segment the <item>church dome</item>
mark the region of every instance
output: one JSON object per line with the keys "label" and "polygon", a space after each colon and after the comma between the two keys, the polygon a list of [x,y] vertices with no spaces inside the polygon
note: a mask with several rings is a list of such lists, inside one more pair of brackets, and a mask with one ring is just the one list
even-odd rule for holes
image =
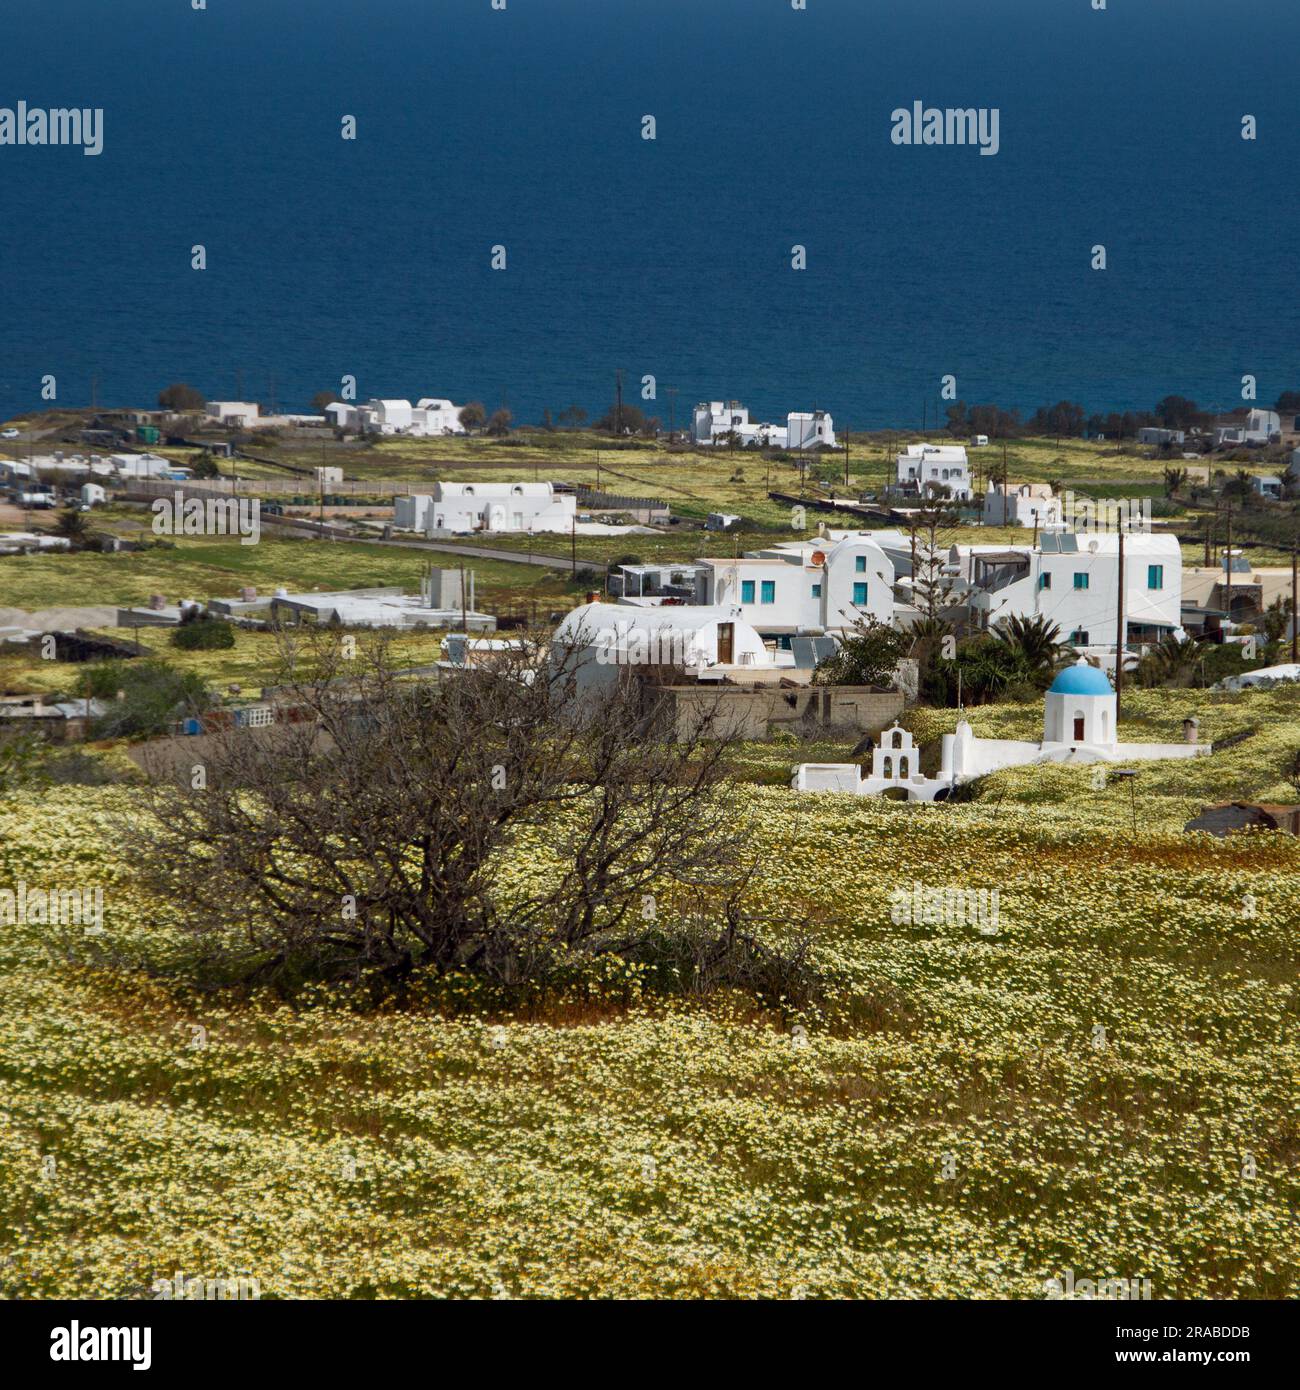
{"label": "church dome", "polygon": [[1077,664],[1065,668],[1056,677],[1049,690],[1049,694],[1088,696],[1107,696],[1115,694],[1108,677],[1099,669],[1081,660]]}

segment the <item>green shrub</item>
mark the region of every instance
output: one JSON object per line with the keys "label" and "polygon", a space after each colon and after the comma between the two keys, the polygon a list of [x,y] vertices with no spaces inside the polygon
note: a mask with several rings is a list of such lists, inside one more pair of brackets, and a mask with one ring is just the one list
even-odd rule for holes
{"label": "green shrub", "polygon": [[182,623],[173,633],[171,639],[172,645],[185,650],[215,650],[232,648],[236,645],[233,626],[227,622],[210,618],[201,618],[196,620]]}

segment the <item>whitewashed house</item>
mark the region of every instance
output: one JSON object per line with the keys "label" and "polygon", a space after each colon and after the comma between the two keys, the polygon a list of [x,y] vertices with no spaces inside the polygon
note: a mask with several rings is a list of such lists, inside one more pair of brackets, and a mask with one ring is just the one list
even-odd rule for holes
{"label": "whitewashed house", "polygon": [[117,475],[124,478],[141,479],[158,478],[167,474],[188,474],[193,470],[178,465],[166,458],[146,453],[141,455],[123,454],[110,455],[108,460]]}
{"label": "whitewashed house", "polygon": [[205,406],[205,419],[217,427],[230,429],[249,428],[258,422],[260,415],[260,407],[257,403],[237,401],[208,401]]}
{"label": "whitewashed house", "polygon": [[463,408],[444,398],[420,398],[413,412],[412,433],[427,436],[465,435],[466,431],[459,419],[460,412]]}
{"label": "whitewashed house", "polygon": [[701,603],[736,606],[742,617],[765,638],[775,639],[779,649],[788,650],[793,636],[835,634],[850,628],[862,618],[890,624],[894,613],[894,565],[870,532],[833,532],[814,540],[787,542],[731,559],[699,559],[696,563],[702,575]]}
{"label": "whitewashed house", "polygon": [[834,448],[836,439],[831,415],[827,411],[795,412],[788,414],[785,426],[751,421],[748,408],[735,400],[702,402],[694,408],[692,437],[698,445],[729,444],[733,436],[740,447],[768,447],[793,450],[814,448],[823,445]]}
{"label": "whitewashed house", "polygon": [[466,434],[458,418],[461,407],[446,399],[425,397],[413,406],[409,400],[375,398],[360,406],[353,407],[341,402],[332,403],[325,411],[327,421],[336,428],[354,428],[363,433],[381,435],[406,435],[412,437],[429,437]]}
{"label": "whitewashed house", "polygon": [[409,433],[414,419],[412,406],[409,400],[385,399],[372,399],[359,412],[361,427],[365,432],[382,435],[389,435]]}
{"label": "whitewashed house", "polygon": [[743,433],[757,428],[750,423],[748,408],[737,401],[723,401],[701,402],[695,407],[693,415],[693,440],[698,444],[709,445],[728,442],[729,436],[734,433],[738,438],[743,437]]}
{"label": "whitewashed house", "polygon": [[573,494],[557,493],[550,482],[522,483],[469,483],[435,482],[432,494],[416,494],[394,499],[394,526],[398,529],[418,531],[428,535],[486,532],[514,533],[571,531],[576,519],[576,500]]}
{"label": "whitewashed house", "polygon": [[[1029,618],[1040,615],[1060,628],[1062,640],[1110,667],[1114,666],[1118,609],[1119,534],[1057,531],[1041,533],[1037,545],[951,546],[948,572],[962,581],[963,597],[979,627],[992,628],[1010,616]],[[1182,557],[1177,538],[1171,535],[1137,532],[1125,534],[1125,639],[1129,653],[1172,635],[1181,638]]]}
{"label": "whitewashed house", "polygon": [[0,457],[0,483],[7,485],[12,485],[31,481],[33,477],[33,467],[28,463]]}
{"label": "whitewashed house", "polygon": [[897,484],[908,493],[946,495],[959,500],[968,500],[972,497],[971,477],[966,448],[960,445],[939,445],[921,443],[908,445],[904,451],[896,456]]}
{"label": "whitewashed house", "polygon": [[557,661],[564,653],[580,689],[610,684],[624,672],[669,667],[679,669],[687,679],[719,680],[726,676],[743,676],[775,666],[762,638],[733,605],[640,608],[597,602],[581,605],[567,614],[552,637],[552,650]]}
{"label": "whitewashed house", "polygon": [[813,449],[821,446],[835,447],[836,439],[831,415],[822,409],[809,412],[794,412],[787,415],[786,447],[791,450]]}
{"label": "whitewashed house", "polygon": [[1062,523],[1062,503],[1054,495],[1048,483],[1000,484],[990,480],[984,498],[983,523],[990,526],[1045,527]]}
{"label": "whitewashed house", "polygon": [[360,425],[359,410],[358,405],[337,401],[326,406],[324,413],[327,424],[337,429],[358,429]]}
{"label": "whitewashed house", "polygon": [[1244,415],[1219,417],[1214,424],[1213,440],[1215,447],[1238,445],[1253,446],[1263,446],[1281,439],[1281,419],[1278,412],[1251,407]]}

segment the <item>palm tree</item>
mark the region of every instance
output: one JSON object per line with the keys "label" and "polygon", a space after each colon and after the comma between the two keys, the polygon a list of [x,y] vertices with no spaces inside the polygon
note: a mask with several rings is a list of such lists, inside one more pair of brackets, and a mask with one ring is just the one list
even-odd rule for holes
{"label": "palm tree", "polygon": [[1033,675],[1021,650],[1004,641],[981,639],[963,649],[960,659],[963,675],[964,696],[976,703],[989,703],[1004,694],[1012,687],[1026,682]]}
{"label": "palm tree", "polygon": [[1165,637],[1140,658],[1135,673],[1138,684],[1149,687],[1162,686],[1185,687],[1191,684],[1197,674],[1202,660],[1209,650],[1209,644],[1190,638],[1180,640],[1171,635]]}
{"label": "palm tree", "polygon": [[1059,626],[1051,622],[1042,615],[1038,614],[1031,617],[1012,615],[1001,620],[994,629],[996,639],[1019,655],[1028,669],[1036,674],[1054,671],[1060,662],[1064,650]]}

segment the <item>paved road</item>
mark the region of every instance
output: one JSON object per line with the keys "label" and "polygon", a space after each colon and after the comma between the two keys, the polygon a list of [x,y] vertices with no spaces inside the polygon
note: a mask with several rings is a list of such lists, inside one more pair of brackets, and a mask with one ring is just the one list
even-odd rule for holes
{"label": "paved road", "polygon": [[[573,566],[571,559],[542,554],[441,542],[393,540],[381,540],[371,543],[437,551],[470,558],[483,558],[522,564],[528,564],[562,570],[571,570]],[[602,567],[603,561],[585,561],[579,555],[577,567]]]}
{"label": "paved road", "polygon": [[[324,529],[327,536],[332,540],[446,553],[470,559],[487,559],[568,571],[573,569],[572,559],[537,553],[500,549],[438,541],[394,539],[353,535],[331,527],[327,523]],[[286,528],[318,535],[320,528],[319,523],[309,522],[305,519],[299,519],[299,524]],[[602,568],[604,561],[586,560],[579,554],[577,567]],[[263,528],[283,524],[278,517],[262,516]]]}

